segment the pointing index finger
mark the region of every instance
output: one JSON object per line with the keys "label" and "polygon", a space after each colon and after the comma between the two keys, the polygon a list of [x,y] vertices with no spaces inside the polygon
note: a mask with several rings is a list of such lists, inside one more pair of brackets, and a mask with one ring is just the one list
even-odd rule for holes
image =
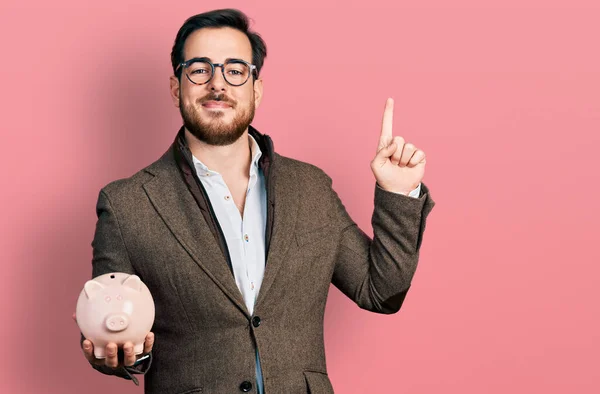
{"label": "pointing index finger", "polygon": [[380,139],[380,148],[386,147],[392,142],[393,136],[392,132],[393,114],[394,101],[392,98],[388,98],[385,107],[383,115],[382,123],[382,127]]}

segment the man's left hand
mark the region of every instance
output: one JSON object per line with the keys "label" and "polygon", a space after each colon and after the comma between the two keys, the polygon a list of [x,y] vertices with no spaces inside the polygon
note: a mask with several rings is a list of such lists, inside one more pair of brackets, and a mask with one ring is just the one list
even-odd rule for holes
{"label": "man's left hand", "polygon": [[376,156],[371,162],[371,168],[378,184],[382,188],[388,191],[407,195],[418,186],[424,177],[425,166],[426,160],[424,151],[417,149],[412,143],[406,143],[402,137],[398,136],[394,137],[392,133],[393,113],[393,99],[389,98],[386,103],[383,116],[381,133]]}

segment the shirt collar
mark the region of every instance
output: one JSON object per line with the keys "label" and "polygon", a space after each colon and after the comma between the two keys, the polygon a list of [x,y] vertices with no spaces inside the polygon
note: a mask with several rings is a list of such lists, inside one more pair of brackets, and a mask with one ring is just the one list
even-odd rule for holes
{"label": "shirt collar", "polygon": [[[257,173],[259,167],[258,162],[261,156],[262,156],[262,152],[257,142],[252,135],[248,134],[250,144],[252,159],[250,170],[250,175]],[[193,163],[197,170],[202,170],[202,173],[219,174],[215,171],[211,170],[201,161],[192,154]]]}

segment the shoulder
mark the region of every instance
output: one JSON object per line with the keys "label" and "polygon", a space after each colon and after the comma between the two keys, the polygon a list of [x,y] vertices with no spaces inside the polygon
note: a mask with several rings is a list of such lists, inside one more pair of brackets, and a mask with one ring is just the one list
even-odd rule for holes
{"label": "shoulder", "polygon": [[291,176],[297,179],[305,181],[309,183],[322,183],[331,185],[331,179],[327,173],[319,167],[313,164],[303,161],[280,155],[280,154],[275,153],[279,168],[278,172],[280,172],[287,176]]}
{"label": "shoulder", "polygon": [[154,178],[156,173],[165,167],[169,165],[170,158],[169,160],[170,151],[168,150],[162,157],[128,177],[114,180],[101,187],[100,194],[105,196],[112,202],[120,201],[121,202],[128,201],[126,202],[134,203],[144,193],[143,185]]}

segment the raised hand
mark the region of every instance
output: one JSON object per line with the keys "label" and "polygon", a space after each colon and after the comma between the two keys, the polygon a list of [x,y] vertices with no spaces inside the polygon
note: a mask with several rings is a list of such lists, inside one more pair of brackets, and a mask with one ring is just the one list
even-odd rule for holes
{"label": "raised hand", "polygon": [[393,113],[393,99],[389,98],[386,102],[382,123],[382,128],[376,155],[371,162],[371,168],[378,184],[382,188],[388,191],[399,193],[407,195],[418,186],[424,177],[425,165],[425,153],[421,150],[417,149],[413,144],[405,142],[404,138],[398,136],[394,137],[392,133]]}

